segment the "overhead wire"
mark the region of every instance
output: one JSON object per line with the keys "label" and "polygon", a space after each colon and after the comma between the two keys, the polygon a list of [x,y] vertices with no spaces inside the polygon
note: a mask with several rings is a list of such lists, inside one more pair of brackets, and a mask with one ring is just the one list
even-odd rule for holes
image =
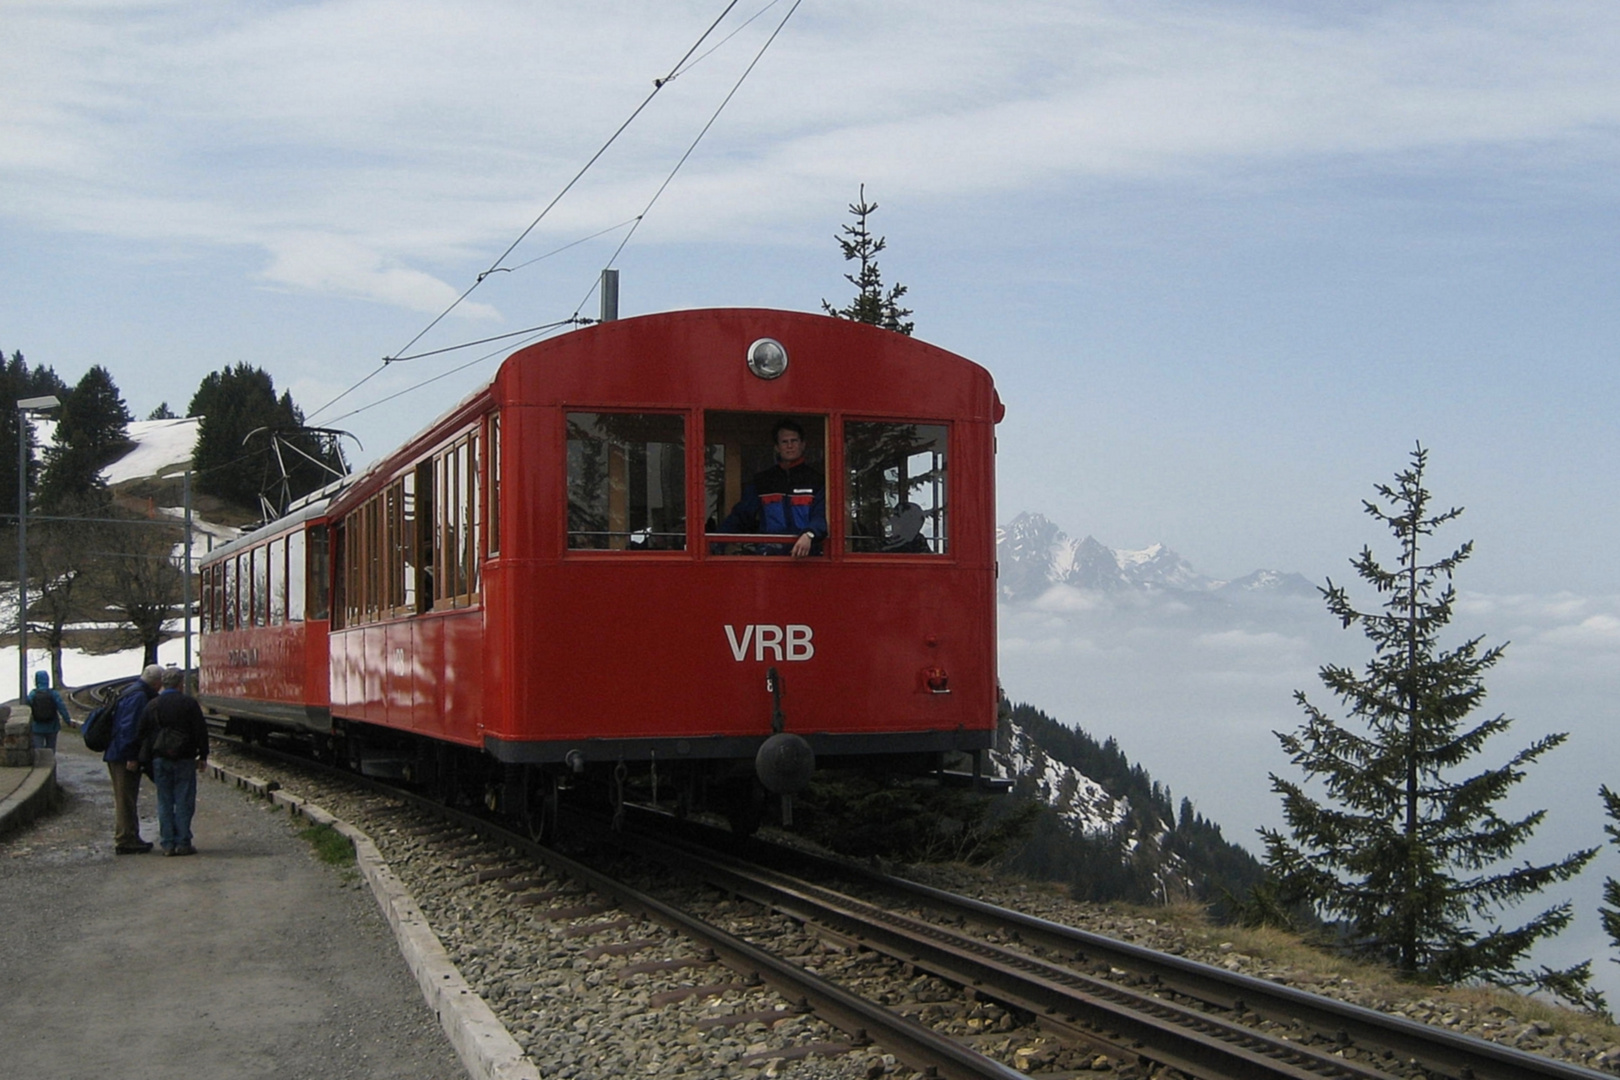
{"label": "overhead wire", "polygon": [[397,352],[403,352],[411,347],[452,311],[493,272],[502,269],[500,265],[530,234],[561,200],[596,163],[645,109],[663,88],[677,77],[682,66],[734,8],[740,0],[730,0],[722,12],[663,78],[654,80],[653,89],[520,234],[462,294]]}
{"label": "overhead wire", "polygon": [[[494,357],[502,355],[506,351],[504,347],[476,357],[462,364],[403,388],[394,393],[333,418],[331,422],[336,423],[380,405],[472,367]],[[520,343],[520,348],[541,339],[556,329],[575,323],[574,319],[564,319],[543,327],[534,328],[533,337]]]}
{"label": "overhead wire", "polygon": [[[655,80],[654,90],[504,252],[487,268],[463,294],[397,352],[401,353],[421,339],[493,273],[515,271],[628,225],[628,230],[604,265],[611,269],[646,218],[795,13],[803,0],[795,0],[640,212],[630,219],[511,267],[500,266],[634,120],[663,86],[696,66],[782,0],[772,0],[705,53],[691,60],[693,54],[738,3],[733,0],[663,79]],[[416,354],[385,357],[380,367],[309,415],[314,418],[393,364],[425,358],[497,341],[533,334],[524,346],[561,327],[591,322],[579,314],[599,286],[599,276],[585,293],[572,316],[553,323]],[[505,346],[331,419],[336,423],[465,370],[505,351]]]}
{"label": "overhead wire", "polygon": [[[633,224],[605,264],[605,268],[611,268],[648,214],[736,94],[796,11],[802,0],[795,1],[722,100],[640,213],[633,220]],[[575,318],[599,285],[600,278],[588,290],[575,310]],[[757,18],[778,1],[774,0],[752,18]]]}
{"label": "overhead wire", "polygon": [[[465,300],[490,274],[503,269],[499,264],[516,249],[646,108],[661,90],[679,75],[682,67],[735,7],[739,0],[730,0],[722,11],[672,67],[668,75],[654,80],[653,89],[519,235],[484,272],[445,309],[395,353],[403,353],[414,345]],[[318,416],[388,367],[393,360],[385,356],[379,367],[311,413],[310,418]]]}

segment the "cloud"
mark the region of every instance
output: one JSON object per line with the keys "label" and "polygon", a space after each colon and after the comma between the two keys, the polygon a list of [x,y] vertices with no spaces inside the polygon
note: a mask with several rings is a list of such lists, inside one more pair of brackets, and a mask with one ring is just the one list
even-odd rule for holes
{"label": "cloud", "polygon": [[[1115,735],[1131,758],[1198,804],[1241,842],[1256,825],[1277,823],[1279,811],[1265,774],[1288,768],[1271,732],[1297,728],[1302,717],[1292,695],[1300,689],[1332,715],[1343,715],[1338,702],[1322,687],[1316,671],[1324,662],[1342,663],[1359,670],[1371,655],[1369,642],[1356,631],[1345,631],[1315,605],[1238,604],[1202,607],[1190,618],[1185,605],[1148,602],[1133,606],[1112,603],[1055,612],[1022,605],[1001,606],[1001,679],[1008,695],[1101,736]],[[1484,635],[1486,646],[1513,638],[1511,647],[1485,680],[1490,696],[1478,718],[1502,712],[1519,719],[1502,744],[1521,745],[1540,732],[1569,731],[1572,743],[1538,775],[1540,799],[1549,800],[1546,786],[1578,774],[1580,790],[1595,789],[1595,777],[1620,776],[1620,745],[1612,737],[1620,691],[1620,597],[1473,593],[1464,598],[1446,638],[1452,645],[1471,635]]]}
{"label": "cloud", "polygon": [[[461,291],[423,272],[396,265],[362,243],[328,235],[292,234],[277,237],[267,243],[272,259],[261,275],[269,283],[344,296],[375,300],[430,314],[437,315],[455,301]],[[457,306],[455,314],[461,318],[498,319],[500,314],[490,305],[469,301]]]}
{"label": "cloud", "polygon": [[[844,198],[854,176],[922,203],[1172,177],[1249,184],[1313,160],[1380,160],[1397,171],[1404,155],[1499,151],[1507,168],[1554,159],[1571,144],[1612,158],[1620,104],[1620,11],[1574,3],[1503,2],[1474,5],[1462,19],[1453,5],[1425,3],[1302,13],[1234,4],[893,3],[879,21],[851,0],[796,15],[671,190],[643,240],[791,236],[824,218],[827,193]],[[277,284],[427,310],[446,287],[426,264],[501,249],[629,114],[711,17],[705,5],[551,4],[544,15],[496,0],[324,0],[290,7],[232,4],[27,3],[8,7],[10,76],[0,91],[0,212],[34,227],[262,248]],[[773,10],[670,83],[535,239],[545,243],[594,231],[638,212],[759,47],[777,16]]]}
{"label": "cloud", "polygon": [[1612,614],[1601,614],[1588,617],[1573,625],[1557,627],[1543,635],[1543,642],[1602,649],[1612,652],[1620,652],[1620,618]]}
{"label": "cloud", "polygon": [[1036,610],[1049,612],[1070,614],[1102,610],[1110,607],[1107,598],[1095,591],[1085,590],[1062,584],[1053,586],[1031,603]]}

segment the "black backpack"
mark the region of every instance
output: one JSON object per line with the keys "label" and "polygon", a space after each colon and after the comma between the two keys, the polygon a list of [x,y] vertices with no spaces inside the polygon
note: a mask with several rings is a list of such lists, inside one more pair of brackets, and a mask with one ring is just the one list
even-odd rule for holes
{"label": "black backpack", "polygon": [[33,722],[42,725],[49,725],[56,717],[57,713],[55,700],[50,691],[43,689],[36,689],[30,696],[30,715]]}
{"label": "black backpack", "polygon": [[111,744],[113,733],[116,704],[116,700],[99,706],[88,715],[81,726],[81,733],[85,747],[95,752],[105,751]]}

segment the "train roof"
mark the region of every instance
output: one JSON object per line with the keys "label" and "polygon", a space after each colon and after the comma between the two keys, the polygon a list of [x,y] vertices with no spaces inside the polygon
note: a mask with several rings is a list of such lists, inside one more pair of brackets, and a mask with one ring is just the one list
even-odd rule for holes
{"label": "train roof", "polygon": [[[337,512],[434,446],[455,435],[474,416],[493,405],[572,405],[633,409],[682,409],[698,407],[784,413],[841,411],[894,418],[943,418],[999,422],[1003,410],[987,370],[970,360],[923,341],[874,326],[821,314],[757,308],[716,308],[664,312],[599,323],[524,347],[507,356],[491,379],[359,475],[333,508]],[[780,342],[788,354],[788,372],[768,381],[752,374],[745,362],[750,347],[764,337]],[[660,356],[681,355],[681,365],[659,363]]]}
{"label": "train roof", "polygon": [[296,525],[325,517],[327,508],[339,492],[350,483],[351,478],[344,478],[294,502],[289,512],[213,549],[197,561],[201,566],[263,542],[268,538],[289,531]]}

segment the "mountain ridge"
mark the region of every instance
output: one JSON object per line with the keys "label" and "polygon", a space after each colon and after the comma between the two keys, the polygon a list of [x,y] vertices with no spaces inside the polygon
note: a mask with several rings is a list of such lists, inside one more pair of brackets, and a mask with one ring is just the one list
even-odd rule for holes
{"label": "mountain ridge", "polygon": [[1317,588],[1300,573],[1263,568],[1234,579],[1215,579],[1198,571],[1185,558],[1159,542],[1140,550],[1109,548],[1089,534],[1075,541],[1043,514],[1024,511],[1007,524],[997,527],[998,594],[1006,602],[1034,601],[1056,585],[1102,593],[1120,593],[1204,595],[1226,600],[1258,596],[1317,596]]}

